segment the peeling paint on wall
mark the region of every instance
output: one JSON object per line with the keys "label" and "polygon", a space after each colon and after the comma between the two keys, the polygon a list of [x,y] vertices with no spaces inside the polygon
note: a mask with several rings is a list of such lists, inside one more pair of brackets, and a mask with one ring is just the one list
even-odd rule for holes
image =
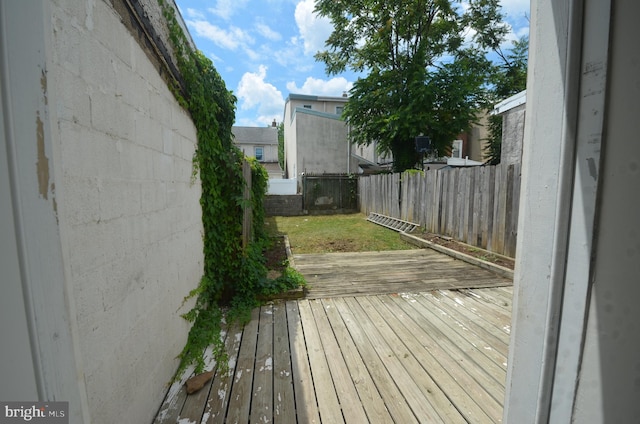
{"label": "peeling paint on wall", "polygon": [[38,110],[36,118],[37,153],[37,157],[38,159],[36,164],[38,180],[39,190],[40,195],[45,199],[48,199],[49,175],[49,160],[45,153],[44,126]]}
{"label": "peeling paint on wall", "polygon": [[591,157],[590,157],[586,159],[587,161],[589,173],[593,180],[597,182],[598,175],[597,170],[595,159]]}
{"label": "peeling paint on wall", "polygon": [[44,69],[43,68],[42,73],[40,80],[40,84],[42,89],[44,101],[45,106],[46,105],[48,104],[47,93],[47,82],[46,73]]}

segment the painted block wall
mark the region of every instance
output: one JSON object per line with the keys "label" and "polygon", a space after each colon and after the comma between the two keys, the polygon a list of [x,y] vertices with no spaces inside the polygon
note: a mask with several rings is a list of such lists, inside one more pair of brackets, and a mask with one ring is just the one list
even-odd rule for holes
{"label": "painted block wall", "polygon": [[501,163],[506,165],[522,163],[522,157],[525,119],[526,103],[519,106],[508,111],[503,114],[503,129],[501,155]]}
{"label": "painted block wall", "polygon": [[199,182],[191,183],[192,159],[195,148],[196,132],[188,114],[178,104],[157,70],[122,23],[122,19],[108,1],[61,0],[50,3],[51,46],[46,79],[53,142],[52,165],[55,169],[55,195],[66,279],[75,308],[73,312],[79,360],[91,422],[108,424],[118,422],[144,423],[152,420],[178,364],[175,358],[184,345],[189,327],[179,314],[191,305],[180,308],[184,296],[199,283],[203,268]]}
{"label": "painted block wall", "polygon": [[352,148],[348,141],[347,127],[343,121],[323,116],[301,109],[297,109],[294,118],[296,131],[298,172],[315,173],[357,173],[357,163],[351,158]]}

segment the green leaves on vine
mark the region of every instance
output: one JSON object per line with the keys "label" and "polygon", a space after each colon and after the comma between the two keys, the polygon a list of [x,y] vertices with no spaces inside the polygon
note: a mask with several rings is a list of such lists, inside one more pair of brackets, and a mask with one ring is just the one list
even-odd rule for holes
{"label": "green leaves on vine", "polygon": [[[206,348],[213,345],[215,355],[223,355],[222,342],[220,338],[221,324],[223,317],[221,305],[254,305],[259,282],[267,278],[262,251],[265,241],[263,200],[266,193],[268,175],[265,169],[256,161],[251,162],[252,174],[251,197],[250,202],[244,201],[245,182],[242,173],[243,154],[232,142],[232,126],[235,119],[236,97],[226,87],[224,82],[209,59],[200,52],[191,47],[175,17],[175,10],[162,0],[158,0],[165,17],[178,67],[182,80],[173,84],[172,91],[182,106],[189,111],[197,131],[197,147],[194,157],[193,184],[200,176],[204,251],[204,272],[198,287],[191,291],[187,299],[196,298],[193,308],[181,316],[193,324],[186,345],[180,355],[181,363],[177,376],[189,364],[196,364],[196,372],[200,372],[204,366],[203,353]],[[242,226],[243,208],[252,207],[254,239],[246,248],[242,244]]]}

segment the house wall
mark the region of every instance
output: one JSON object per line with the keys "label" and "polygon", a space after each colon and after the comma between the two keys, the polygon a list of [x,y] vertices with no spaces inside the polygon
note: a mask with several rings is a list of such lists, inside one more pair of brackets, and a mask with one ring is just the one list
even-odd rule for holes
{"label": "house wall", "polygon": [[468,133],[467,155],[470,159],[475,161],[484,162],[486,157],[484,149],[487,143],[488,133],[487,124],[488,126],[487,116],[484,115],[480,118],[478,123],[473,125]]}
{"label": "house wall", "polygon": [[259,147],[263,148],[263,158],[261,162],[278,162],[278,132],[277,127],[247,127],[233,126],[232,130],[234,137],[234,142],[239,149],[248,157],[255,157],[255,148]]}
{"label": "house wall", "polygon": [[291,103],[287,102],[285,105],[285,117],[283,125],[285,158],[285,178],[291,179],[300,177],[300,171],[298,170],[298,166],[296,162],[297,154],[297,134],[291,108]]}
{"label": "house wall", "polygon": [[246,143],[236,143],[237,147],[248,157],[255,158],[255,148],[259,147],[263,148],[263,158],[260,162],[278,162],[278,157],[277,146],[271,145],[260,144]]}
{"label": "house wall", "polygon": [[[640,143],[632,142],[640,131],[638,96],[640,96],[640,55],[634,35],[635,18],[640,12],[640,5],[632,1],[618,1],[611,14],[611,50],[609,58],[606,123],[603,134],[604,158],[598,174],[602,180],[600,187],[599,208],[594,235],[597,240],[592,275],[592,290],[588,308],[584,350],[580,370],[573,418],[575,422],[632,422],[640,417],[640,309],[636,306],[640,295],[640,234],[637,230],[637,221],[640,214],[640,198],[636,195],[640,182]],[[586,162],[585,178],[593,179],[592,168]],[[607,13],[597,10],[593,13]]]}
{"label": "house wall", "polygon": [[348,101],[348,97],[326,97],[306,95],[291,94],[287,100],[288,112],[285,117],[287,120],[292,120],[295,109],[299,107],[303,109],[304,105],[311,105],[311,110],[324,113],[332,114],[336,114],[336,107],[343,107]]}
{"label": "house wall", "polygon": [[154,62],[122,23],[131,21],[130,16],[121,16],[124,3],[99,0],[59,0],[55,1],[2,2],[3,57],[3,103],[8,105],[9,138],[2,138],[9,152],[11,192],[1,191],[3,198],[13,204],[16,243],[25,297],[26,322],[29,327],[35,379],[40,400],[70,400],[70,423],[151,422],[178,364],[175,358],[185,344],[189,326],[179,315],[183,297],[198,284],[203,268],[200,185],[190,181],[197,134],[188,114],[177,103]]}
{"label": "house wall", "polygon": [[521,163],[522,159],[522,154],[524,131],[526,108],[526,104],[523,104],[507,111],[503,115],[502,135],[501,158],[501,163],[508,165]]}
{"label": "house wall", "polygon": [[[342,107],[348,102],[348,97],[328,97],[294,94],[290,94],[286,101],[283,120],[285,147],[285,168],[286,178],[299,178],[307,165],[300,159],[304,157],[313,163],[313,170],[308,168],[307,172],[322,172],[315,169],[316,158],[306,157],[308,149],[317,151],[316,147],[299,145],[302,143],[307,144],[307,140],[320,141],[321,146],[329,146],[337,143],[329,137],[338,136],[339,140],[346,140],[346,126],[336,113],[336,107]],[[303,113],[309,113],[332,122],[321,124],[316,119],[312,128],[303,128],[301,122],[296,118],[299,111]],[[330,172],[347,172],[347,158],[341,157],[339,163],[344,164],[339,171],[326,171]],[[334,153],[320,154],[321,161],[333,159]],[[317,130],[324,130],[331,127],[332,133],[322,137]],[[325,167],[335,169],[338,165],[326,163]],[[305,109],[303,105],[310,105],[312,109]],[[346,145],[343,154],[347,154]],[[337,147],[329,147],[334,150]],[[338,145],[343,143],[338,141]],[[357,172],[357,168],[353,172]]]}
{"label": "house wall", "polygon": [[352,148],[348,141],[347,127],[344,122],[337,118],[326,115],[322,115],[299,108],[295,111],[294,120],[294,125],[296,129],[297,153],[296,161],[299,167],[299,172],[312,173],[357,173],[357,163],[351,159]]}
{"label": "house wall", "polygon": [[640,202],[635,194],[640,180],[640,146],[631,142],[640,131],[638,98],[640,53],[634,46],[634,17],[640,13],[640,4],[631,0],[613,1],[587,0],[578,4],[569,0],[539,1],[532,3],[530,49],[523,161],[523,178],[514,287],[514,304],[507,378],[504,422],[559,422],[634,422],[640,414],[640,405],[637,401],[640,390],[640,343],[638,328],[640,317],[637,300],[640,295],[637,218],[640,214]]}
{"label": "house wall", "polygon": [[374,164],[387,164],[392,162],[392,156],[390,152],[381,155],[376,152],[377,144],[375,141],[370,144],[365,146],[366,145],[353,146],[354,154],[363,159]]}

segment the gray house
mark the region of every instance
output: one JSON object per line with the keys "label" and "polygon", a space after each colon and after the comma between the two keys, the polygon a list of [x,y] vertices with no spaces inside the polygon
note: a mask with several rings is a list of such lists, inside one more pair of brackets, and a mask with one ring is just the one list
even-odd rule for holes
{"label": "gray house", "polygon": [[318,96],[295,94],[290,94],[285,103],[284,118],[285,164],[285,174],[287,178],[299,178],[303,173],[324,174],[345,174],[362,173],[365,169],[378,166],[390,161],[389,156],[379,155],[376,151],[375,142],[368,146],[354,146],[348,141],[349,129],[348,123],[341,119],[341,114],[348,100],[346,94],[340,97]]}
{"label": "gray house", "polygon": [[348,102],[348,97],[324,97],[294,94],[290,94],[286,101],[284,113],[285,171],[286,178],[299,178],[304,173],[357,173],[357,163],[352,160],[353,148],[348,141],[348,129],[346,123],[340,119],[344,105]]}
{"label": "gray house", "polygon": [[524,132],[526,109],[526,90],[509,97],[496,104],[491,114],[502,116],[502,132],[501,163],[507,165],[517,163],[521,163],[522,155]]}

